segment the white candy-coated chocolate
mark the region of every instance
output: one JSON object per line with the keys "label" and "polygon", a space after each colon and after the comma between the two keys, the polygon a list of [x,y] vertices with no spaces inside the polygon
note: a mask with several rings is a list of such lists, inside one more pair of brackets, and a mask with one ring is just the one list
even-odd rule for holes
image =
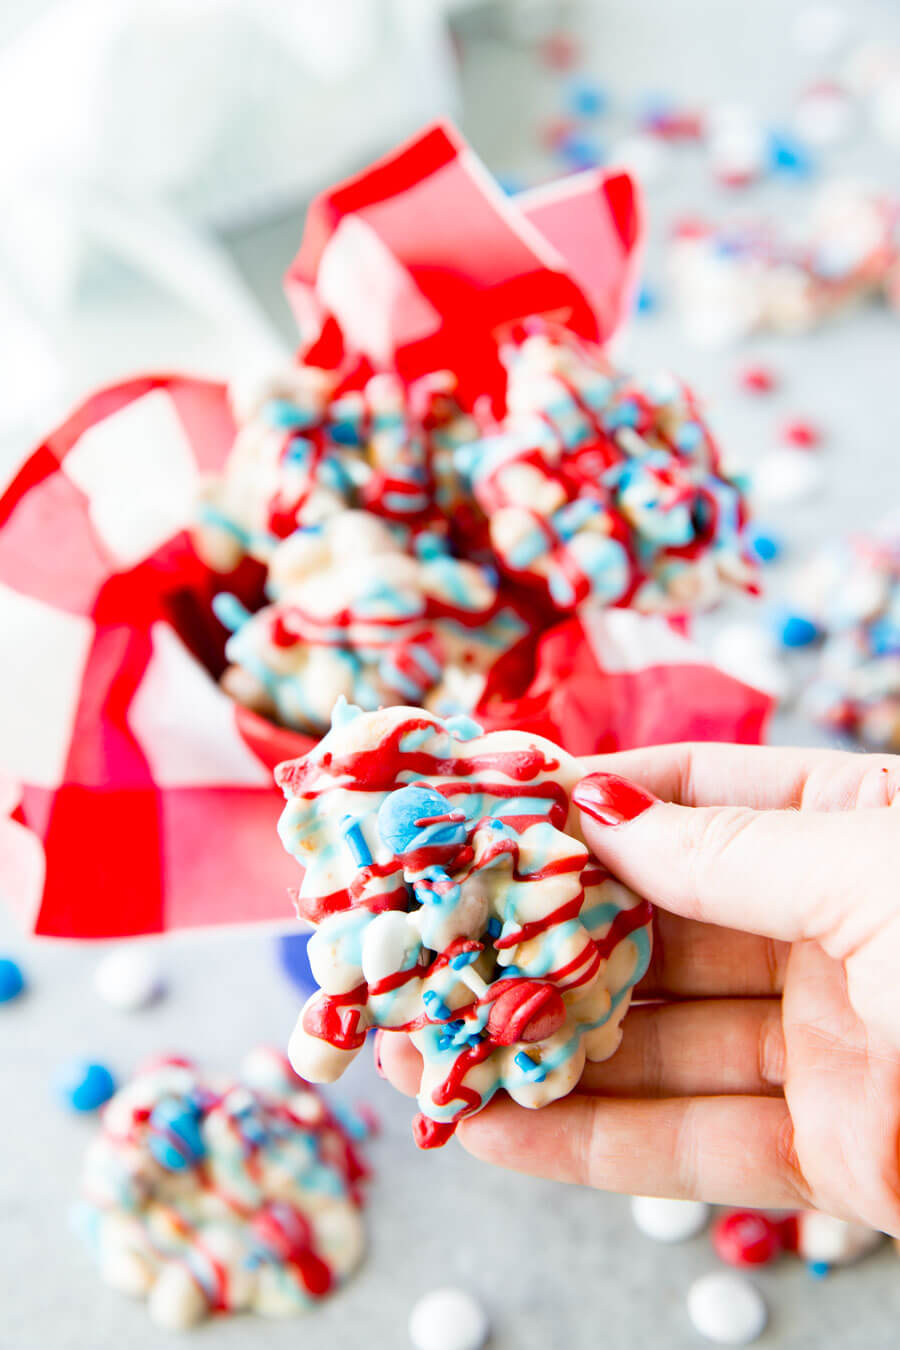
{"label": "white candy-coated chocolate", "polygon": [[709,1340],[721,1345],[736,1346],[747,1345],[759,1338],[766,1326],[769,1314],[761,1292],[745,1276],[732,1271],[717,1271],[701,1277],[690,1287],[687,1297],[688,1312],[695,1329]]}
{"label": "white candy-coated chocolate", "polygon": [[631,1199],[631,1211],[635,1224],[642,1233],[656,1241],[670,1243],[685,1241],[695,1236],[705,1228],[709,1220],[710,1208],[707,1204],[695,1201],[636,1196]]}
{"label": "white candy-coated chocolate", "polygon": [[411,1311],[409,1321],[409,1337],[415,1350],[481,1350],[487,1341],[489,1326],[487,1315],[482,1305],[468,1292],[453,1286],[433,1290],[419,1299]]}

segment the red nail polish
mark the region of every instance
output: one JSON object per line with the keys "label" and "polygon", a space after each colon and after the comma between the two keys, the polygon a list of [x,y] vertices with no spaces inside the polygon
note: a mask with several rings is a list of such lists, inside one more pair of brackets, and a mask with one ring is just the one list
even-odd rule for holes
{"label": "red nail polish", "polygon": [[609,826],[619,825],[635,818],[659,799],[636,784],[618,775],[607,773],[595,773],[580,781],[573,791],[572,800],[579,809],[599,823]]}
{"label": "red nail polish", "polygon": [[384,1034],[384,1030],[380,1028],[375,1031],[373,1051],[374,1051],[374,1064],[376,1071],[380,1077],[386,1078],[387,1076],[383,1067],[381,1056],[381,1046]]}

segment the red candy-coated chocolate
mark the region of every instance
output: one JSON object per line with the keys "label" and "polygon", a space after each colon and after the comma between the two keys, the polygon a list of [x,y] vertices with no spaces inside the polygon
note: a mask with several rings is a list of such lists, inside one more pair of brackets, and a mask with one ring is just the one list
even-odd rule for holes
{"label": "red candy-coated chocolate", "polygon": [[789,444],[803,449],[814,448],[820,444],[822,439],[822,434],[819,428],[812,422],[802,419],[795,419],[785,423],[782,429],[782,437]]}
{"label": "red candy-coated chocolate", "polygon": [[741,386],[750,393],[771,393],[778,383],[778,379],[774,371],[769,367],[762,365],[751,365],[743,368],[739,377]]}
{"label": "red candy-coated chocolate", "polygon": [[751,1210],[737,1210],[722,1216],[715,1224],[712,1233],[712,1242],[717,1255],[727,1264],[739,1267],[764,1265],[775,1259],[784,1249],[779,1225],[764,1214]]}
{"label": "red candy-coated chocolate", "polygon": [[492,1039],[500,1045],[509,1045],[519,1041],[531,1043],[540,1041],[554,1034],[566,1021],[566,1009],[560,993],[552,985],[528,980],[516,980],[493,1001],[486,1027]]}

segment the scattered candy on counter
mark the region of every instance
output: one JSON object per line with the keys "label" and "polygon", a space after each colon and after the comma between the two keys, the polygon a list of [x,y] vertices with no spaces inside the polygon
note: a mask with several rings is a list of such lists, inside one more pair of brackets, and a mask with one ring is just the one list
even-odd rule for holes
{"label": "scattered candy on counter", "polygon": [[739,380],[742,387],[749,392],[759,394],[764,394],[772,392],[778,387],[779,379],[775,371],[770,367],[764,365],[756,364],[746,366],[740,371]]}
{"label": "scattered candy on counter", "polygon": [[86,1153],[82,1200],[75,1223],[95,1253],[103,1281],[133,1297],[147,1298],[151,1319],[167,1329],[186,1329],[213,1313],[252,1311],[274,1318],[304,1313],[344,1281],[361,1260],[364,1246],[360,1186],[366,1172],[347,1134],[316,1091],[295,1075],[284,1057],[264,1048],[247,1057],[240,1081],[200,1073],[181,1058],[161,1059],[143,1070],[111,1099],[104,1113],[101,1131]]}
{"label": "scattered candy on counter", "polygon": [[757,522],[751,522],[745,534],[746,545],[751,555],[760,563],[765,565],[775,562],[782,556],[785,547],[783,539],[778,532],[769,527],[763,526]]}
{"label": "scattered candy on counter", "polygon": [[18,963],[10,957],[0,957],[0,1004],[11,1002],[23,994],[26,988],[26,981],[22,970]]}
{"label": "scattered candy on counter", "polygon": [[753,1210],[727,1212],[716,1220],[712,1232],[712,1244],[717,1255],[727,1264],[735,1266],[754,1266],[768,1264],[781,1254],[785,1247],[784,1223],[793,1224],[793,1219],[777,1222],[760,1211]]}
{"label": "scattered candy on counter", "polygon": [[798,448],[807,449],[817,448],[822,442],[823,437],[821,429],[814,422],[804,419],[791,419],[784,424],[781,430],[782,439],[788,444]]}
{"label": "scattered candy on counter", "polygon": [[78,1112],[92,1112],[104,1105],[113,1095],[116,1090],[116,1084],[112,1073],[105,1065],[82,1059],[76,1059],[64,1065],[54,1076],[54,1084],[57,1095],[64,1105]]}
{"label": "scattered candy on counter", "polygon": [[570,793],[583,773],[577,760],[542,738],[511,730],[484,735],[468,717],[441,718],[417,708],[390,708],[368,714],[339,702],[331,731],[304,758],[282,765],[276,774],[288,800],[278,829],[285,847],[306,868],[295,900],[299,915],[317,926],[308,946],[311,965],[321,989],[306,1002],[290,1042],[289,1055],[298,1072],[315,1081],[335,1081],[363,1047],[369,1027],[409,1034],[424,1062],[413,1136],[421,1148],[446,1143],[460,1119],[480,1109],[502,1088],[519,1104],[537,1108],[566,1094],[576,1085],[586,1060],[603,1061],[617,1048],[631,991],[650,961],[650,905],[611,878],[567,828]]}
{"label": "scattered candy on counter", "polygon": [[695,1329],[715,1344],[741,1346],[751,1343],[761,1335],[768,1321],[768,1310],[762,1294],[751,1282],[741,1275],[728,1271],[716,1271],[703,1276],[694,1282],[688,1291],[687,1300],[688,1313]]}
{"label": "scattered candy on counter", "polygon": [[308,947],[311,933],[291,933],[279,935],[275,940],[278,959],[282,970],[295,987],[303,994],[309,995],[317,986],[309,960]]}
{"label": "scattered candy on counter", "polygon": [[416,1350],[481,1350],[488,1338],[489,1324],[487,1315],[482,1305],[467,1291],[453,1287],[446,1287],[431,1291],[418,1300],[411,1311],[409,1321],[409,1337]]}
{"label": "scattered candy on counter", "polygon": [[781,645],[792,650],[810,646],[820,638],[821,631],[816,624],[804,615],[793,612],[789,609],[779,606],[773,612],[771,618],[773,629]]}
{"label": "scattered candy on counter", "polygon": [[700,1202],[636,1196],[631,1199],[632,1217],[638,1229],[647,1236],[659,1242],[672,1243],[684,1241],[703,1231],[709,1221],[710,1206]]}
{"label": "scattered candy on counter", "polygon": [[136,1011],[147,1007],[160,997],[165,986],[162,971],[155,953],[143,943],[135,942],[113,950],[101,959],[94,973],[94,990],[105,1003],[123,1011]]}
{"label": "scattered candy on counter", "polygon": [[786,447],[769,452],[753,465],[749,475],[750,481],[750,499],[756,509],[764,509],[787,506],[805,501],[816,496],[823,489],[825,478],[824,471],[819,458],[799,449]]}

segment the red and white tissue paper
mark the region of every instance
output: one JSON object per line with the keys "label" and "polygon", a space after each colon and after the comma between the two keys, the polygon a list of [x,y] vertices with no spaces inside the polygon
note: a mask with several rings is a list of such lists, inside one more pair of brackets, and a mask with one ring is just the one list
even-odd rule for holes
{"label": "red and white tissue paper", "polygon": [[[296,864],[282,850],[275,828],[282,800],[271,776],[274,765],[311,747],[309,738],[271,725],[231,702],[218,686],[226,635],[212,613],[211,598],[223,588],[258,601],[262,576],[252,561],[224,578],[199,561],[188,534],[199,475],[221,469],[234,437],[224,385],[177,374],[137,377],[93,394],[29,456],[0,498],[0,612],[5,654],[0,670],[0,893],[34,934],[68,938],[119,938],[169,930],[291,920],[287,888],[296,883]],[[457,133],[440,124],[314,202],[286,286],[304,337],[303,355],[326,366],[351,356],[411,379],[435,369],[453,369],[467,404],[487,396],[501,412],[504,386],[498,347],[503,330],[533,315],[548,317],[594,342],[609,338],[630,304],[641,233],[640,206],[628,175],[591,172],[509,200]],[[589,609],[533,637],[526,654],[493,674],[477,716],[488,728],[511,725],[549,736],[580,755],[684,738],[758,741],[770,710],[770,698],[716,669],[670,623],[624,610]]]}

